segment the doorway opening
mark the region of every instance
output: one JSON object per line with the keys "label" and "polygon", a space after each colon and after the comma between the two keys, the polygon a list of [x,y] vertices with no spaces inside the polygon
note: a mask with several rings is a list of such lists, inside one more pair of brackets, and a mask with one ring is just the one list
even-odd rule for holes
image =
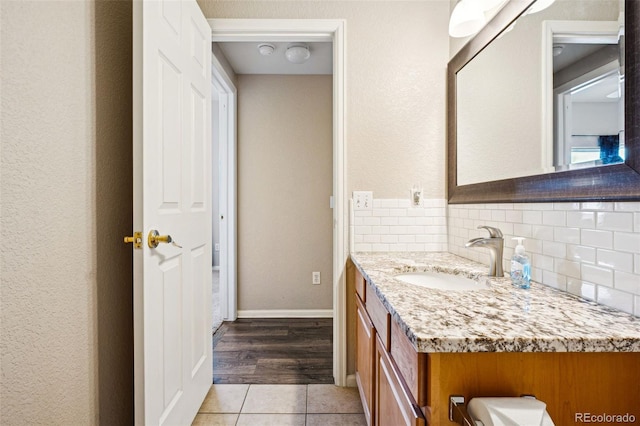
{"label": "doorway opening", "polygon": [[[326,204],[332,203],[332,247],[331,251],[332,263],[330,277],[323,278],[332,288],[332,308],[329,313],[333,318],[332,324],[333,338],[333,375],[337,386],[347,385],[346,370],[346,324],[345,263],[348,256],[346,194],[346,145],[344,115],[346,102],[345,97],[345,22],[341,20],[242,20],[210,19],[209,23],[212,29],[212,42],[333,42],[332,123],[332,183],[331,200],[326,200]],[[236,244],[235,210],[232,217],[229,208],[236,208],[236,182],[233,181],[232,193],[227,199],[229,203],[226,207],[228,218],[234,220],[234,226],[230,227],[228,222],[220,229],[227,229],[228,243],[233,242],[233,262],[220,263],[220,273],[221,305],[223,310],[227,307],[229,315],[225,319],[234,319],[238,316],[237,305],[236,254],[235,250]],[[222,170],[225,166],[225,159],[220,157],[221,175],[231,179],[230,168],[235,170],[236,152],[230,150],[226,159],[227,175]],[[225,251],[225,243],[221,239],[220,250],[221,261],[225,252],[231,255],[231,246]],[[233,140],[235,150],[235,134]]]}

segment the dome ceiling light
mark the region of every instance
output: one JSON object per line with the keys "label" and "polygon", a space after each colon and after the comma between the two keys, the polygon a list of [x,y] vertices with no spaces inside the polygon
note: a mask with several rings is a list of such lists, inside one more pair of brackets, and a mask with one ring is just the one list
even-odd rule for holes
{"label": "dome ceiling light", "polygon": [[297,64],[301,64],[305,62],[310,58],[311,54],[309,48],[306,44],[296,43],[291,43],[287,48],[285,54],[287,60],[293,63]]}

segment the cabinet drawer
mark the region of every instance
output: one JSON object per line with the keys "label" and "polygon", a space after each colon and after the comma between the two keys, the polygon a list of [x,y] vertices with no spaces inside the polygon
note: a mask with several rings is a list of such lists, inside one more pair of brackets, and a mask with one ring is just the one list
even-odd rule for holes
{"label": "cabinet drawer", "polygon": [[418,353],[413,346],[409,339],[396,321],[391,321],[391,341],[390,352],[392,357],[395,362],[400,374],[404,379],[406,385],[419,406],[424,406],[427,404],[426,397],[426,391],[427,379],[426,375],[427,369],[427,353]]}
{"label": "cabinet drawer", "polygon": [[360,298],[363,302],[366,302],[366,281],[360,272],[356,267],[355,270],[355,289],[356,293]]}
{"label": "cabinet drawer", "polygon": [[424,415],[402,383],[397,370],[393,362],[379,338],[378,337],[376,345],[376,368],[375,372],[377,380],[376,395],[374,406],[375,406],[375,424],[379,426],[423,426],[427,423]]}
{"label": "cabinet drawer", "polygon": [[365,305],[368,313],[376,329],[377,333],[380,337],[384,345],[385,349],[389,350],[390,344],[390,315],[372,288],[368,284],[366,291],[369,297],[368,297]]}

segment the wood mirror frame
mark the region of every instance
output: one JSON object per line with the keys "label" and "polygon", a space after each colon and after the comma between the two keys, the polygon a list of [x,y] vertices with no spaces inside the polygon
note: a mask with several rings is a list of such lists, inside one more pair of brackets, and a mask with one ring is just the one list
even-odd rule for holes
{"label": "wood mirror frame", "polygon": [[450,60],[447,71],[448,133],[447,159],[448,171],[448,200],[450,204],[479,203],[507,203],[581,201],[627,201],[640,200],[640,34],[640,1],[632,0],[625,0],[625,133],[626,159],[624,163],[501,180],[457,186],[457,141],[456,80],[457,72],[461,69],[494,39],[500,32],[514,21],[532,4],[532,0],[511,0],[493,19]]}

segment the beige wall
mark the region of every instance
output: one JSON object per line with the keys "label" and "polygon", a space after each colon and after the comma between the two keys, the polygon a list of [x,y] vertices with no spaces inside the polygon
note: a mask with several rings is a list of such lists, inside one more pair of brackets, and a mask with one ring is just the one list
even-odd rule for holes
{"label": "beige wall", "polygon": [[95,424],[100,420],[105,424],[126,424],[132,421],[131,251],[121,245],[121,237],[131,229],[131,5],[126,2],[67,2],[1,1],[2,148],[1,205],[2,277],[1,292],[2,314],[2,364],[0,424]]}
{"label": "beige wall", "polygon": [[[238,310],[317,309],[332,309],[332,211],[329,205],[329,198],[332,192],[332,76],[319,76],[238,75]],[[311,285],[312,271],[321,271],[321,285]]]}
{"label": "beige wall", "polygon": [[306,18],[347,19],[347,102],[348,190],[373,190],[375,198],[395,198],[408,197],[411,185],[421,183],[428,198],[443,198],[445,185],[445,74],[449,51],[447,31],[449,8],[449,0],[406,1],[228,1],[198,0],[207,18]]}

